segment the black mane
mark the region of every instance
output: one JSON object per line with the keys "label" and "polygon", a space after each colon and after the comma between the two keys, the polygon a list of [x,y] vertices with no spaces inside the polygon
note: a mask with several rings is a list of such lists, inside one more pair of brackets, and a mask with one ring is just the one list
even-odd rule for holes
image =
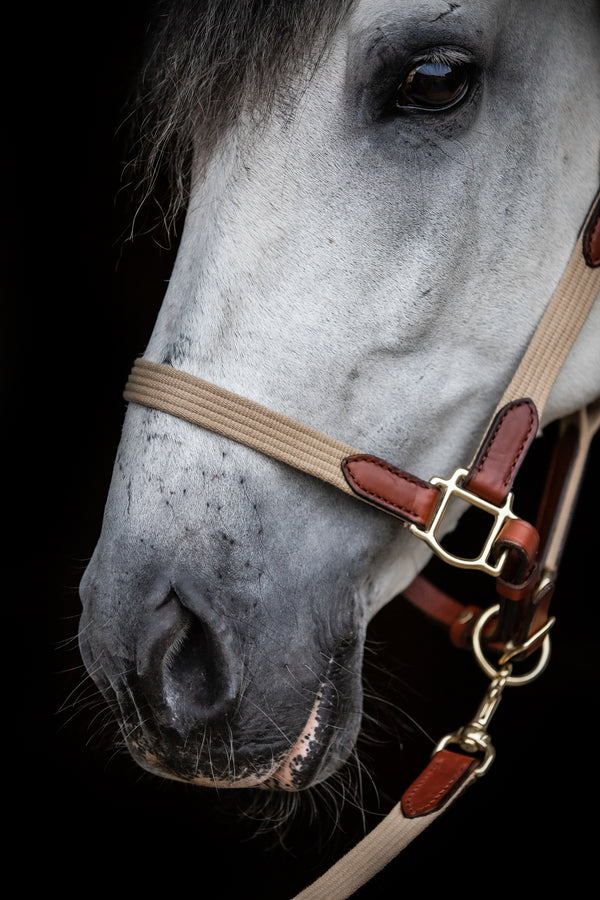
{"label": "black mane", "polygon": [[242,105],[268,106],[281,83],[324,46],[353,0],[175,0],[160,0],[156,6],[146,61],[141,76],[134,108],[136,152],[133,164],[143,201],[154,193],[159,175],[166,175],[168,197],[164,217],[168,224],[186,205],[189,189],[193,143],[199,166],[208,158],[221,137],[234,121]]}

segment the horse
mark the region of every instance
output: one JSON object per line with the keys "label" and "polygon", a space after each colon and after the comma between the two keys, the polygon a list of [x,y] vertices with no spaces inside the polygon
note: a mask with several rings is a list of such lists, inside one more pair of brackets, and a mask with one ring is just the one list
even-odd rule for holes
{"label": "horse", "polygon": [[[598,10],[594,3],[358,2],[350,3],[182,3],[162,22],[148,67],[149,191],[157,161],[168,155],[174,169],[173,207],[186,205],[186,218],[174,271],[145,356],[227,388],[429,477],[470,458],[562,272],[597,184],[599,119]],[[99,542],[82,581],[81,654],[90,673],[116,713],[126,745],[139,765],[153,773],[199,786],[299,791],[327,780],[351,757],[361,725],[363,651],[368,623],[423,570],[432,552],[394,521],[252,450],[165,414],[131,404],[127,411]],[[594,399],[600,392],[597,350],[600,310],[596,304],[551,394],[543,427]]]}

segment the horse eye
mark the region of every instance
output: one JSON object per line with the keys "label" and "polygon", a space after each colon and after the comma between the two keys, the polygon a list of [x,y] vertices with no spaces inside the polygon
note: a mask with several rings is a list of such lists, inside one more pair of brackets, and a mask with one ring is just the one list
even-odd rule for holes
{"label": "horse eye", "polygon": [[418,64],[411,70],[398,88],[395,104],[396,108],[402,110],[412,110],[441,111],[454,107],[464,99],[470,86],[470,67],[464,62],[434,62],[430,61]]}

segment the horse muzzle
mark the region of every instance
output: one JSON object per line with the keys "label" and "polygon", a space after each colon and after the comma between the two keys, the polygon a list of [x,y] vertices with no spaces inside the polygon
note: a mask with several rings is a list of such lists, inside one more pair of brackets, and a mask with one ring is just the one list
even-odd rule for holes
{"label": "horse muzzle", "polygon": [[[223,788],[262,787],[277,790],[299,790],[323,780],[339,768],[353,748],[360,726],[362,702],[361,686],[362,636],[351,630],[336,636],[330,634],[330,646],[323,646],[322,627],[309,639],[281,633],[275,642],[262,621],[236,620],[235,609],[224,616],[189,577],[147,584],[143,604],[129,596],[127,602],[107,602],[105,574],[95,575],[92,563],[81,588],[84,610],[80,628],[80,648],[86,667],[115,714],[127,749],[138,764],[157,775],[203,786]],[[131,628],[133,608],[137,609],[135,628]],[[268,633],[268,648],[262,646]]]}

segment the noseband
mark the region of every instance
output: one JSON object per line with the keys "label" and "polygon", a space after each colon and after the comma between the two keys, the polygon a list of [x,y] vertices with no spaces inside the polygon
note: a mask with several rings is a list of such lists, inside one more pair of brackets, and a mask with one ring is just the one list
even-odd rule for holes
{"label": "noseband", "polygon": [[[142,359],[136,360],[124,393],[125,400],[165,412],[235,440],[313,476],[397,518],[449,565],[485,572],[496,579],[497,601],[484,610],[455,601],[420,575],[402,594],[432,619],[444,625],[456,646],[473,648],[477,662],[490,679],[490,685],[472,721],[440,740],[428,764],[385,819],[359,844],[312,885],[305,889],[295,900],[343,900],[372,877],[490,765],[495,755],[487,728],[507,685],[528,684],[545,668],[550,650],[549,631],[555,620],[548,614],[561,556],[589,446],[600,423],[600,400],[561,422],[535,526],[518,517],[512,510],[512,485],[535,437],[551,389],[600,291],[600,192],[586,220],[565,270],[513,378],[496,409],[473,461],[447,479],[424,480],[249,400],[168,366]],[[443,547],[438,536],[451,499],[458,498],[488,513],[493,521],[477,556],[463,559]],[[537,652],[539,659],[525,675],[513,675],[514,664]]]}

